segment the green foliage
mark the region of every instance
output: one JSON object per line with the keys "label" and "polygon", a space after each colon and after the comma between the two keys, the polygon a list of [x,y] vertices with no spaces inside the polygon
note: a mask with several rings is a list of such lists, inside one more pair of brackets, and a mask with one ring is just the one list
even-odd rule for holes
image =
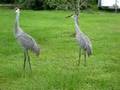
{"label": "green foliage", "polygon": [[74,9],[75,3],[76,1],[80,1],[80,3],[78,3],[83,5],[79,8],[81,9],[85,9],[95,4],[96,4],[97,0],[3,0],[1,1],[0,2],[9,3],[14,3],[20,5],[25,8],[30,9],[42,9],[40,10],[46,9],[50,10],[51,9],[58,9],[69,10],[67,9],[71,10],[74,10],[75,8]]}

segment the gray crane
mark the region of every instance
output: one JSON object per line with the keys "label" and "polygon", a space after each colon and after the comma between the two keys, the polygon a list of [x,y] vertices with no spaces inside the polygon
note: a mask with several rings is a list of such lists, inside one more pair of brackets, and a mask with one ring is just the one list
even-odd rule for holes
{"label": "gray crane", "polygon": [[91,54],[92,56],[92,45],[90,39],[80,30],[78,20],[78,15],[74,14],[71,15],[66,17],[73,17],[74,19],[75,26],[75,30],[76,36],[75,34],[77,42],[79,46],[79,55],[78,66],[80,64],[80,60],[82,53],[83,50],[84,58],[84,64],[86,67],[86,59],[87,55],[89,57]]}
{"label": "gray crane", "polygon": [[26,61],[27,59],[28,61],[30,70],[33,70],[31,68],[30,57],[28,51],[30,50],[34,52],[38,57],[40,53],[40,48],[38,46],[36,42],[31,36],[24,32],[23,31],[20,26],[19,23],[20,10],[17,6],[16,8],[16,14],[15,27],[14,26],[15,32],[14,30],[15,37],[23,49],[24,53],[24,61],[23,68],[25,71]]}

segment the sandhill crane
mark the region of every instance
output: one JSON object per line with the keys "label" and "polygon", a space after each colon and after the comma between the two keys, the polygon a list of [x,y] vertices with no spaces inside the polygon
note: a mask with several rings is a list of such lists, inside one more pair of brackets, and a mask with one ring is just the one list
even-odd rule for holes
{"label": "sandhill crane", "polygon": [[20,10],[17,6],[16,9],[16,16],[15,25],[14,30],[15,28],[14,32],[16,40],[17,40],[23,49],[24,53],[24,61],[23,68],[25,71],[26,61],[27,59],[29,64],[30,70],[33,70],[31,68],[30,57],[28,51],[31,50],[32,51],[38,56],[40,52],[40,48],[38,46],[36,42],[31,36],[24,32],[23,31],[20,26],[19,23]]}
{"label": "sandhill crane", "polygon": [[84,58],[84,64],[86,67],[86,57],[88,54],[88,58],[91,54],[92,56],[92,45],[90,39],[80,30],[78,20],[78,15],[74,14],[71,15],[66,17],[66,18],[69,17],[73,17],[74,19],[75,27],[75,31],[76,35],[74,36],[76,36],[76,40],[79,46],[79,55],[78,66],[80,64],[80,60],[82,53],[83,50]]}

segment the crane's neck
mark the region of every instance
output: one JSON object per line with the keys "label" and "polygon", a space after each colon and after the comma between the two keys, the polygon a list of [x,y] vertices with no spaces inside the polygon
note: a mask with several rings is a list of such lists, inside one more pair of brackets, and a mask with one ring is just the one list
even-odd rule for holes
{"label": "crane's neck", "polygon": [[20,33],[18,32],[23,32],[20,27],[19,23],[19,19],[20,13],[18,11],[16,14],[15,27],[15,34]]}
{"label": "crane's neck", "polygon": [[76,33],[82,33],[79,26],[78,20],[78,16],[76,16],[78,15],[74,16],[75,28]]}
{"label": "crane's neck", "polygon": [[17,27],[15,28],[19,27],[19,19],[20,13],[16,13],[15,27]]}

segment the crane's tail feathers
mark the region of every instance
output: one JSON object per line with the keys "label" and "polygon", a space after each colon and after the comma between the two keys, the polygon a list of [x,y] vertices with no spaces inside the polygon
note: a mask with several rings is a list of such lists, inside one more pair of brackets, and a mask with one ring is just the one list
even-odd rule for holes
{"label": "crane's tail feathers", "polygon": [[87,52],[88,58],[91,54],[92,56],[92,47],[88,46],[87,48]]}
{"label": "crane's tail feathers", "polygon": [[40,49],[37,45],[33,45],[35,46],[32,48],[32,50],[36,55],[37,56],[41,55],[40,54]]}
{"label": "crane's tail feathers", "polygon": [[35,48],[37,49],[33,49],[35,50],[33,52],[37,55],[35,56],[39,56],[40,52],[40,48]]}

